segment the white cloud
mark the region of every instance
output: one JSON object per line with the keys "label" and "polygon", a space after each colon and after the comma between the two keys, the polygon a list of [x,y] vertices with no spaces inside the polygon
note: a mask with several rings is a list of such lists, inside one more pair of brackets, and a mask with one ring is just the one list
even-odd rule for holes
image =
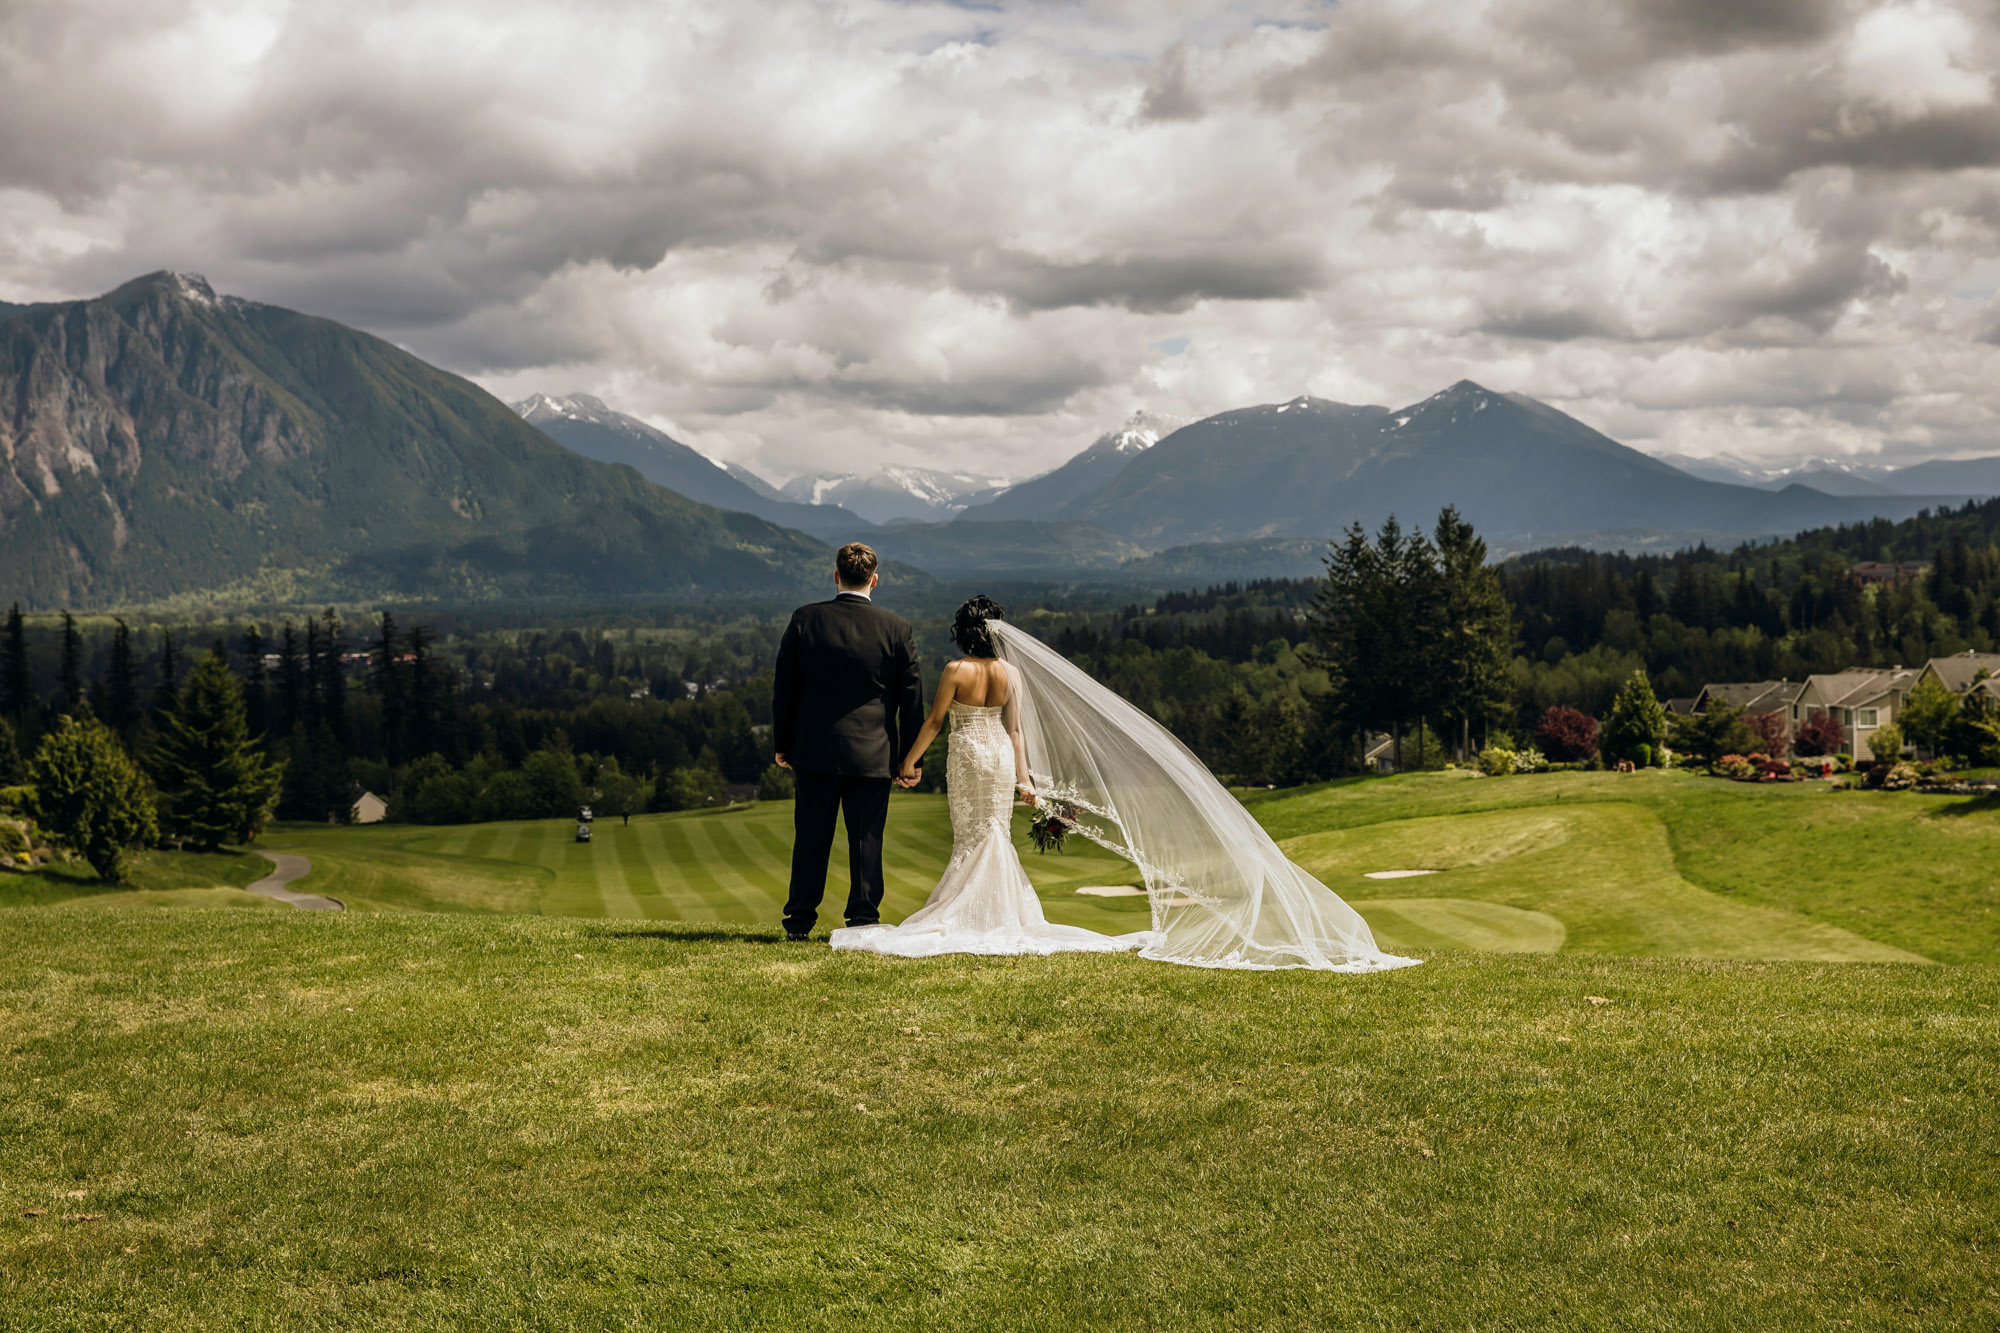
{"label": "white cloud", "polygon": [[1811,0],[1623,0],[1581,11],[1562,0],[1353,0],[1348,4],[1047,5],[557,2],[76,3],[0,13],[0,300],[92,294],[150,268],[202,269],[220,289],[313,310],[381,333],[512,398],[533,390],[595,392],[713,452],[775,473],[913,462],[1022,474],[1048,466],[1139,406],[1190,416],[1298,393],[1399,405],[1464,376],[1540,396],[1647,447],[1750,457],[2000,448],[2000,110],[1986,74],[2000,51],[1992,15],[1927,0],[1848,7]]}

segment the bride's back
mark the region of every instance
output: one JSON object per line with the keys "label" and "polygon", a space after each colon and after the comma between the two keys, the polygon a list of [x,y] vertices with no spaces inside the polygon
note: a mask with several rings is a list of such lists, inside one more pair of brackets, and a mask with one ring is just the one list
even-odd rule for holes
{"label": "bride's back", "polygon": [[996,659],[967,656],[950,664],[954,677],[954,702],[971,707],[992,707],[1005,705],[1011,695],[1012,682],[1005,664]]}

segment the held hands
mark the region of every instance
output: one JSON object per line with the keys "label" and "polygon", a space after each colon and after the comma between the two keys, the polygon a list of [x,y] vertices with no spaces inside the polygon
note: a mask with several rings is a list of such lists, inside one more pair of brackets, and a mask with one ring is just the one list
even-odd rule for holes
{"label": "held hands", "polygon": [[905,789],[914,788],[921,781],[921,771],[919,767],[906,762],[895,779],[896,785]]}
{"label": "held hands", "polygon": [[775,762],[778,767],[789,770],[791,767],[785,753],[776,753],[774,757]]}

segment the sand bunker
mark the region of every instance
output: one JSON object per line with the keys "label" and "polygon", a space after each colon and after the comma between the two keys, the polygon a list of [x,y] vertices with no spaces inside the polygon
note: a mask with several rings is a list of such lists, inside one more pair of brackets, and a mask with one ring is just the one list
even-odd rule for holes
{"label": "sand bunker", "polygon": [[1401,869],[1370,872],[1365,872],[1363,877],[1371,879],[1381,880],[1398,879],[1430,875],[1440,873],[1436,870],[1424,869]]}

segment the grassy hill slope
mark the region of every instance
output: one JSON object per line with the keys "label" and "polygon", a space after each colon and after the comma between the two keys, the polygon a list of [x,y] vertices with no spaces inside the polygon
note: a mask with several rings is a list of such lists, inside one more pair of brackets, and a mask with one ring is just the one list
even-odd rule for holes
{"label": "grassy hill slope", "polygon": [[1113,958],[883,960],[747,937],[723,926],[440,915],[12,911],[1,966],[0,1307],[19,1328],[1118,1328],[1991,1328],[2000,1316],[1990,1257],[2000,1234],[1991,1166],[2000,1155],[2000,971],[1990,968],[1710,963],[1449,954],[1417,969],[1370,977],[1212,972]]}

